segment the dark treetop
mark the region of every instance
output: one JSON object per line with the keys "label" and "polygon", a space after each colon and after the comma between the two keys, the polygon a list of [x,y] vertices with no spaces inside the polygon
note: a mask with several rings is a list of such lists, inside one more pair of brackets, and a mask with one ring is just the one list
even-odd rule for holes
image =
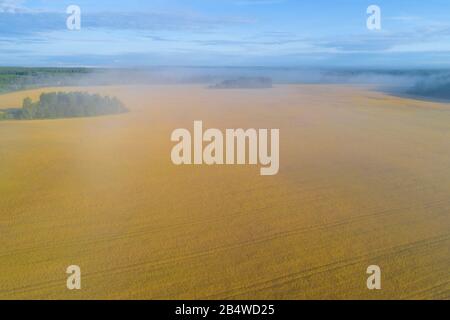
{"label": "dark treetop", "polygon": [[16,108],[0,110],[0,120],[20,120],[43,119],[71,118],[76,117],[89,117],[123,113],[128,111],[120,101],[116,98],[104,97],[97,94],[91,94],[80,92],[71,92],[69,93],[63,92],[53,93],[42,93],[39,101],[34,102],[28,97],[23,100],[22,108]]}

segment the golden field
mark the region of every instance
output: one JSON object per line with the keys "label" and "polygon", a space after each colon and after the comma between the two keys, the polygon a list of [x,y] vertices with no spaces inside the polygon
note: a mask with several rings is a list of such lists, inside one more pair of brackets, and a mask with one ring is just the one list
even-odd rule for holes
{"label": "golden field", "polygon": [[[385,299],[450,299],[450,105],[393,97],[361,87],[322,85],[286,85],[267,90],[212,90],[196,85],[174,86],[135,86],[84,88],[50,88],[0,95],[0,108],[19,106],[26,95],[36,99],[42,91],[81,90],[118,96],[132,112],[126,114],[92,118],[0,122],[0,299],[59,299]],[[176,127],[192,130],[193,120],[202,120],[205,128],[280,128],[280,173],[275,176],[259,176],[259,166],[174,166],[170,158],[170,134]],[[66,288],[66,267],[73,264],[80,265],[82,274],[82,289],[70,291]],[[374,263],[382,269],[382,289],[370,291],[366,286],[366,268]]]}

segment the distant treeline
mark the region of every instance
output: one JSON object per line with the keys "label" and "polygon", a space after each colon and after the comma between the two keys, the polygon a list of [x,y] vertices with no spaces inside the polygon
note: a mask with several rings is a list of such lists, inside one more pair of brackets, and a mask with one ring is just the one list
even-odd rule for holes
{"label": "distant treeline", "polygon": [[39,101],[34,102],[28,97],[23,100],[22,108],[17,108],[0,110],[0,120],[20,120],[43,119],[69,118],[78,117],[88,117],[123,113],[128,111],[120,101],[116,98],[104,97],[97,94],[91,94],[80,92],[73,92],[69,93],[63,92],[53,93],[42,93]]}
{"label": "distant treeline", "polygon": [[425,98],[432,98],[450,101],[450,73],[448,74],[444,74],[437,76],[427,78],[417,82],[411,89],[407,90],[407,94]]}
{"label": "distant treeline", "polygon": [[88,76],[93,74],[98,71],[96,69],[78,68],[31,68],[9,67],[0,67],[0,93],[15,91],[33,88],[49,86],[66,86],[82,84],[83,80]]}
{"label": "distant treeline", "polygon": [[450,100],[450,69],[413,69],[367,68],[320,68],[282,67],[159,67],[137,68],[35,68],[13,67],[0,67],[0,93],[36,88],[49,87],[80,86],[133,85],[189,83],[210,85],[210,88],[270,88],[274,84],[332,83],[345,84],[367,84],[374,85],[381,91],[397,95],[405,95],[421,98]]}

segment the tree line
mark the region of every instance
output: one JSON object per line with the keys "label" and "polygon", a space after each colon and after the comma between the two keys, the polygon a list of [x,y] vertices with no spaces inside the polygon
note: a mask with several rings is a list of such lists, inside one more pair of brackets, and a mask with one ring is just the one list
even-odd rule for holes
{"label": "tree line", "polygon": [[122,103],[116,97],[103,96],[96,94],[90,94],[82,92],[56,92],[52,93],[41,93],[39,101],[34,102],[28,97],[23,100],[22,108],[0,110],[0,120],[6,120],[10,119],[19,120],[44,119],[69,118],[78,117],[88,117],[123,113],[128,111]]}
{"label": "tree line", "polygon": [[77,85],[82,82],[83,79],[87,79],[90,75],[101,72],[100,69],[72,68],[32,68],[10,67],[0,67],[0,91],[1,93],[40,87],[63,86]]}

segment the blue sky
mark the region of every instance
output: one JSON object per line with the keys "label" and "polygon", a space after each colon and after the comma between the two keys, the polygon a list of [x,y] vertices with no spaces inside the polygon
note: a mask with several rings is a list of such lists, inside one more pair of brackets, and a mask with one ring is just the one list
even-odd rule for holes
{"label": "blue sky", "polygon": [[[152,0],[148,1],[128,0],[124,1],[102,0],[91,1],[77,0],[0,0],[0,65],[33,66],[148,66],[163,65],[186,66],[323,66],[394,67],[450,67],[450,0],[370,0],[315,0],[311,1],[289,0]],[[73,3],[81,8],[81,31],[71,31],[66,28],[66,8]],[[371,31],[366,28],[367,6],[375,4],[381,8],[382,30]]]}

